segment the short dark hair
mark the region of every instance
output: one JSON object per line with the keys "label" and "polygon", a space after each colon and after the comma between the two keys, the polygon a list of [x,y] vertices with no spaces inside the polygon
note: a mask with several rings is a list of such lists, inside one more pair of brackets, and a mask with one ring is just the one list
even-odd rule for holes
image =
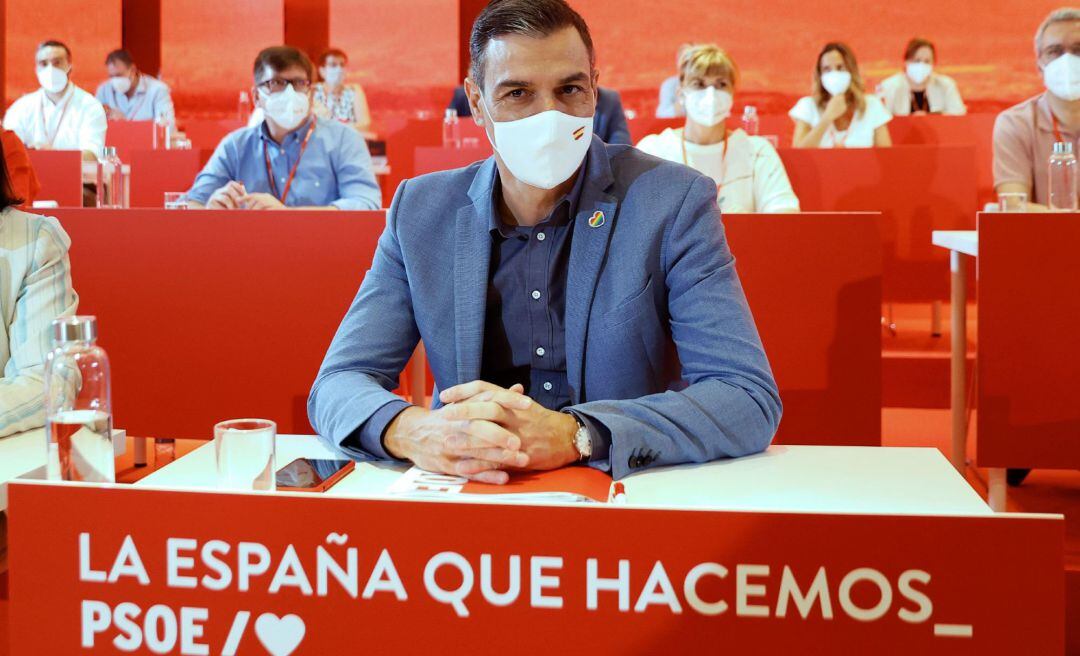
{"label": "short dark hair", "polygon": [[19,198],[14,193],[11,183],[11,179],[6,160],[6,154],[1,146],[0,149],[0,212],[10,207],[23,205],[25,199]]}
{"label": "short dark hair", "polygon": [[134,62],[130,52],[125,49],[117,49],[108,53],[105,60],[106,65],[114,63],[118,63],[123,64],[129,67],[133,66]]}
{"label": "short dark hair", "polygon": [[546,37],[563,28],[574,27],[588,50],[590,66],[595,66],[595,52],[589,29],[583,18],[563,0],[492,0],[479,14],[473,25],[470,37],[470,75],[476,83],[482,86],[483,82],[486,49],[490,40],[509,34],[516,34],[539,38]]}
{"label": "short dark hair", "polygon": [[349,59],[347,53],[338,48],[328,48],[321,53],[318,59],[319,66],[325,66],[328,58],[333,56],[343,59],[347,64]]}
{"label": "short dark hair", "polygon": [[937,61],[937,54],[935,45],[929,40],[922,38],[912,38],[906,45],[904,53],[904,62],[911,61],[920,48],[927,47],[931,49],[935,64]]}
{"label": "short dark hair", "polygon": [[69,61],[72,61],[72,54],[70,49],[64,42],[57,40],[50,39],[39,43],[35,51],[36,52],[47,47],[58,47],[64,50]]}
{"label": "short dark hair", "polygon": [[253,68],[253,76],[257,82],[259,75],[267,65],[275,72],[280,72],[294,65],[304,69],[310,81],[314,81],[314,67],[309,57],[299,49],[289,46],[272,46],[262,50],[256,57]]}

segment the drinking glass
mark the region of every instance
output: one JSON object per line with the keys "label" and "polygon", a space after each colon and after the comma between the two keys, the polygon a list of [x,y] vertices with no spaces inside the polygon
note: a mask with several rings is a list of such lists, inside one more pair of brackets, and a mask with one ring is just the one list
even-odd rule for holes
{"label": "drinking glass", "polygon": [[227,490],[275,490],[275,453],[276,423],[270,420],[249,418],[224,421],[214,426],[214,446],[218,477],[218,487]]}
{"label": "drinking glass", "polygon": [[1024,192],[1004,192],[998,194],[1000,212],[1012,212],[1021,213],[1027,211],[1027,205],[1028,195]]}
{"label": "drinking glass", "polygon": [[188,201],[184,192],[164,192],[164,208],[170,210],[185,210],[189,209]]}

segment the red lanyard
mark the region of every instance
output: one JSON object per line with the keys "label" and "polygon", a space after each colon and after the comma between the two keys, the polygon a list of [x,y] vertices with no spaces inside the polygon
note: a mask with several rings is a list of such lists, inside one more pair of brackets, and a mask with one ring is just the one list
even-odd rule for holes
{"label": "red lanyard", "polygon": [[67,110],[71,102],[73,94],[68,96],[64,102],[59,118],[56,122],[56,127],[50,137],[48,126],[45,117],[45,93],[43,90],[41,100],[41,114],[42,128],[46,141],[47,145],[51,150],[58,134]]}
{"label": "red lanyard", "polygon": [[1055,136],[1056,142],[1065,142],[1060,131],[1059,123],[1051,108],[1050,112],[1052,120],[1053,131]]}
{"label": "red lanyard", "polygon": [[285,204],[294,178],[301,160],[316,126],[317,119],[313,116],[311,125],[308,130],[302,143],[299,155],[289,174],[285,185],[283,194],[279,195],[269,154],[266,142],[263,143],[264,157],[266,165],[268,179],[271,189],[272,194],[280,200],[283,205]]}
{"label": "red lanyard", "polygon": [[[726,175],[726,157],[728,149],[729,139],[729,134],[725,133],[722,153],[720,179],[717,184],[717,195],[719,196],[723,186],[723,182]],[[685,132],[681,132],[680,134],[683,164],[689,166],[686,145]]]}

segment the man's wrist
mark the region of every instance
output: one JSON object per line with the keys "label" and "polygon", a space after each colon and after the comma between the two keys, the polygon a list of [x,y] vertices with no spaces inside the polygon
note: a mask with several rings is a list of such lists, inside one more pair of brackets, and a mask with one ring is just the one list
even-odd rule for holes
{"label": "man's wrist", "polygon": [[404,439],[409,433],[409,426],[412,419],[418,412],[425,412],[422,408],[411,406],[399,413],[387,426],[382,439],[383,447],[389,455],[398,460],[408,460]]}

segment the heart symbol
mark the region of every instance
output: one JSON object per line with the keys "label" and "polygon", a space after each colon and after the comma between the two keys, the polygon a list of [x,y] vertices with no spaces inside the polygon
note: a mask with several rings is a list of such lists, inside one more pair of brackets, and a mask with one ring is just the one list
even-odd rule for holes
{"label": "heart symbol", "polygon": [[273,656],[288,656],[294,652],[303,639],[306,631],[305,623],[301,618],[293,614],[286,615],[280,618],[271,613],[262,613],[255,622],[255,634],[266,650]]}

